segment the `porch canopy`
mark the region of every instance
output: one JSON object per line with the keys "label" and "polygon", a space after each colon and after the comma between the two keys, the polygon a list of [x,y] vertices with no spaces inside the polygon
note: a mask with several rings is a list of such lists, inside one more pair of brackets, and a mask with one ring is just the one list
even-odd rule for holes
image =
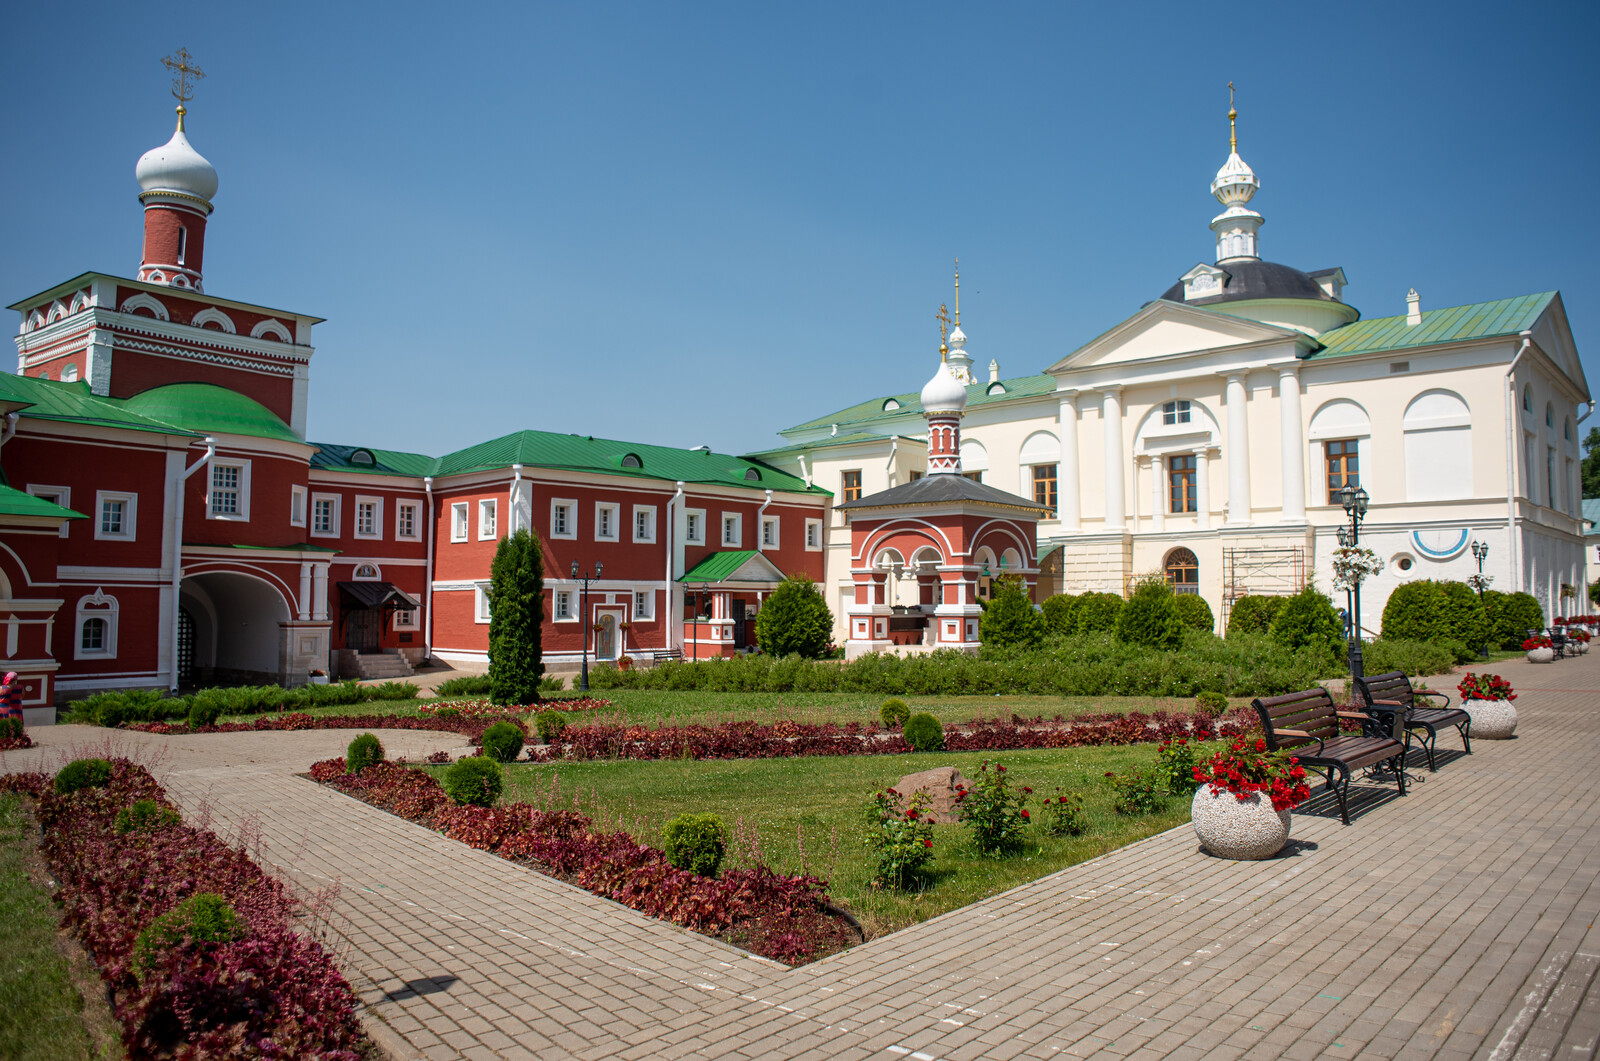
{"label": "porch canopy", "polygon": [[406,609],[416,609],[421,607],[418,602],[389,582],[379,581],[342,581],[337,583],[338,589],[363,608],[388,607]]}
{"label": "porch canopy", "polygon": [[786,576],[769,560],[757,550],[718,551],[707,556],[679,578],[679,582],[720,590],[748,589],[769,592],[775,585],[784,581]]}

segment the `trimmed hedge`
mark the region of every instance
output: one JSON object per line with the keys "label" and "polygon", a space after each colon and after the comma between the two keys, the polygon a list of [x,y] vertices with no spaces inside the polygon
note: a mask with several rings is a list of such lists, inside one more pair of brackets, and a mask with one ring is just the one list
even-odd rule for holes
{"label": "trimmed hedge", "polygon": [[1505,593],[1487,590],[1483,596],[1491,643],[1499,645],[1502,649],[1511,650],[1519,649],[1529,630],[1545,628],[1545,619],[1542,607],[1536,598],[1526,593]]}
{"label": "trimmed hedge", "polygon": [[1330,599],[1310,584],[1297,593],[1285,599],[1273,619],[1270,628],[1270,636],[1281,645],[1293,650],[1311,650],[1331,657],[1337,654],[1344,641],[1343,627]]}
{"label": "trimmed hedge", "polygon": [[[1489,640],[1490,624],[1485,608],[1474,591],[1463,582],[1420,580],[1400,585],[1390,594],[1383,613],[1382,628],[1384,637],[1439,644],[1452,643],[1458,647],[1455,662],[1467,662],[1476,657],[1478,649]],[[1525,635],[1518,631],[1518,644]]]}
{"label": "trimmed hedge", "polygon": [[1047,598],[1041,605],[1048,632],[1055,635],[1067,635],[1073,632],[1072,625],[1078,597],[1070,594],[1059,594]]}
{"label": "trimmed hedge", "polygon": [[1115,630],[1125,601],[1119,594],[1104,592],[1089,592],[1078,597],[1072,612],[1073,618],[1071,633],[1076,635]]}
{"label": "trimmed hedge", "polygon": [[1143,578],[1119,613],[1116,629],[1117,640],[1126,644],[1134,644],[1169,651],[1177,650],[1182,643],[1184,626],[1172,587],[1160,576]]}
{"label": "trimmed hedge", "polygon": [[181,718],[190,720],[190,726],[215,724],[216,719],[224,715],[248,715],[272,712],[301,711],[311,707],[413,699],[419,688],[410,682],[388,682],[375,686],[360,686],[353,680],[331,685],[311,685],[291,690],[276,685],[206,688],[188,696],[166,697],[161,691],[142,689],[98,693],[73,703],[69,721],[113,728],[124,724],[158,722]]}
{"label": "trimmed hedge", "polygon": [[1235,601],[1229,613],[1226,637],[1268,634],[1273,619],[1287,598],[1279,596],[1247,595]]}

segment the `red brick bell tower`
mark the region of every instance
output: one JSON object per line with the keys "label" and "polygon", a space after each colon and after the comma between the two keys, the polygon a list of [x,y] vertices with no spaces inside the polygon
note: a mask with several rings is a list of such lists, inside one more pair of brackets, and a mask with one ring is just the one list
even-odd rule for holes
{"label": "red brick bell tower", "polygon": [[186,101],[192,97],[193,81],[205,76],[184,48],[162,62],[173,72],[173,95],[179,100],[176,131],[168,142],[143,154],[136,166],[136,175],[142,190],[139,197],[144,206],[144,242],[138,280],[202,292],[202,271],[206,225],[218,184],[215,168],[188,143],[185,130]]}

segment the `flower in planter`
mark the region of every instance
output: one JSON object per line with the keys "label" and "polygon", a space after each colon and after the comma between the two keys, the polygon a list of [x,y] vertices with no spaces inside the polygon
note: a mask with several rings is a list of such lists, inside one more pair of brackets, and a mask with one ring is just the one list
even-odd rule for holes
{"label": "flower in planter", "polygon": [[1553,642],[1549,637],[1539,636],[1534,636],[1523,641],[1522,648],[1526,651],[1532,651],[1541,648],[1553,648]]}
{"label": "flower in planter", "polygon": [[1384,561],[1373,551],[1364,547],[1353,547],[1348,546],[1335,549],[1332,556],[1335,587],[1342,589],[1356,588],[1367,579],[1380,573],[1384,567]]}
{"label": "flower in planter", "polygon": [[1489,674],[1476,674],[1468,672],[1458,686],[1458,691],[1463,700],[1513,701],[1517,698],[1509,682],[1497,675]]}
{"label": "flower in planter", "polygon": [[1267,753],[1265,739],[1257,738],[1252,742],[1242,739],[1236,740],[1229,750],[1217,752],[1206,764],[1194,767],[1194,780],[1214,792],[1230,792],[1241,802],[1247,802],[1254,794],[1261,793],[1270,798],[1274,811],[1290,810],[1310,797],[1310,790],[1305,781],[1305,771],[1296,757]]}

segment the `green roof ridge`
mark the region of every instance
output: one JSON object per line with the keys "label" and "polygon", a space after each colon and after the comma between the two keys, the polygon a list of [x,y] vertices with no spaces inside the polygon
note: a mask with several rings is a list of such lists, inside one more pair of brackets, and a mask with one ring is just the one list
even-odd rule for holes
{"label": "green roof ridge", "polygon": [[1529,328],[1559,294],[1555,290],[1514,297],[1424,311],[1418,324],[1408,324],[1405,314],[1353,322],[1318,336],[1323,348],[1308,356],[1310,360],[1412,348],[1517,334]]}
{"label": "green roof ridge", "polygon": [[[838,425],[865,423],[874,420],[896,416],[921,414],[920,392],[876,397],[839,410],[834,413],[781,429],[780,434]],[[967,386],[967,408],[1050,393],[1056,389],[1056,379],[1047,372],[1009,379],[976,382]],[[990,395],[986,391],[997,382],[1005,389],[1002,394]],[[890,400],[900,403],[896,409],[884,410],[883,404]]]}
{"label": "green roof ridge", "polygon": [[124,400],[105,398],[92,394],[87,381],[61,382],[10,374],[0,374],[0,400],[25,403],[25,416],[36,419],[55,420],[173,434],[192,434],[186,430],[128,408]]}

